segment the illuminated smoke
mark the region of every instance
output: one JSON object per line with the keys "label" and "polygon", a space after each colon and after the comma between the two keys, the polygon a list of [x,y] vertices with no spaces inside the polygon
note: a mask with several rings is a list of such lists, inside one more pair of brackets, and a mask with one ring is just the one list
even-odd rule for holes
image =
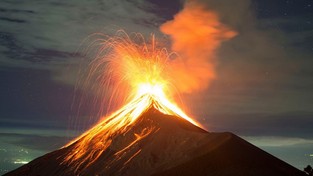
{"label": "illuminated smoke", "polygon": [[216,52],[223,41],[230,39],[236,35],[236,33],[221,23],[216,12],[207,10],[202,4],[201,4],[194,1],[186,3],[182,11],[175,15],[174,19],[163,24],[160,28],[163,33],[169,35],[172,41],[172,51],[178,53],[178,58],[171,60],[172,77],[174,80],[176,86],[181,93],[189,93],[196,90],[202,90],[208,87],[209,83],[215,78]]}

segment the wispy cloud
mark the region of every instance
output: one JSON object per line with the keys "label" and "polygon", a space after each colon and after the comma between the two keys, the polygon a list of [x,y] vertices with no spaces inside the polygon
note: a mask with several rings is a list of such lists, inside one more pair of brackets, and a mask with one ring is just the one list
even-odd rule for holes
{"label": "wispy cloud", "polygon": [[6,143],[18,146],[24,148],[34,150],[38,150],[49,151],[57,149],[61,147],[66,144],[69,140],[69,137],[53,136],[42,136],[39,134],[36,135],[12,133],[0,133],[0,138],[2,138],[2,142],[0,143]]}
{"label": "wispy cloud", "polygon": [[293,137],[289,137],[271,136],[256,136],[258,137],[252,136],[241,136],[245,139],[257,146],[262,147],[285,147],[297,145],[313,145],[313,139],[297,138]]}
{"label": "wispy cloud", "polygon": [[[63,71],[70,65],[78,65],[82,56],[77,54],[80,50],[83,41],[89,34],[101,32],[108,34],[112,34],[118,29],[123,29],[129,32],[141,32],[148,35],[152,32],[157,32],[157,25],[162,18],[147,9],[154,9],[154,4],[142,0],[132,1],[117,1],[113,0],[103,1],[91,1],[89,2],[72,0],[64,2],[47,1],[39,3],[31,0],[27,2],[7,1],[0,1],[1,6],[0,11],[1,16],[0,20],[1,24],[0,31],[0,67],[21,68],[42,69],[51,70],[56,76],[55,80],[74,82],[67,76],[62,73],[69,72],[69,70]],[[72,75],[77,74],[74,70]]]}

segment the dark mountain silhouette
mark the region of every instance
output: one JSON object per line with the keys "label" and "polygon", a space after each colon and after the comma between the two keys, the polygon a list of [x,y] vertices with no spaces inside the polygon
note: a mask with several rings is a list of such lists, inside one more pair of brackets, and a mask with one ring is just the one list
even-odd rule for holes
{"label": "dark mountain silhouette", "polygon": [[[69,145],[40,157],[17,169],[6,174],[6,176],[29,176],[84,175],[88,176],[97,175],[110,175],[141,176],[152,175],[156,176],[171,175],[189,175],[235,176],[305,176],[303,172],[286,163],[258,148],[237,136],[229,132],[221,133],[214,133],[208,132],[179,117],[170,115],[166,115],[154,108],[152,104],[135,122],[128,126],[123,130],[110,134],[109,138],[104,137],[109,143],[101,141],[102,137],[106,135],[107,131],[98,131],[91,140],[88,145],[92,142],[93,146],[86,146],[95,150],[88,150],[84,153],[80,155],[73,155],[80,152],[79,148],[86,139],[89,133],[93,133],[100,125],[96,126],[76,141]],[[110,145],[102,149],[98,147],[96,147],[102,143]]]}

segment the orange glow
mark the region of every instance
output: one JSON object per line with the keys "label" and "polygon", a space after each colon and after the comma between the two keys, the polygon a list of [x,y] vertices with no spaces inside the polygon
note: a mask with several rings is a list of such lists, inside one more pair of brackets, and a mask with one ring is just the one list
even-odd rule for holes
{"label": "orange glow", "polygon": [[[172,102],[174,93],[173,84],[171,87],[171,73],[169,67],[169,55],[164,48],[157,48],[155,42],[154,37],[152,37],[152,44],[148,45],[142,41],[137,43],[126,35],[123,37],[116,37],[110,38],[102,43],[102,49],[98,57],[92,64],[91,74],[96,72],[100,68],[102,64],[107,64],[106,70],[103,74],[109,74],[111,79],[118,83],[116,89],[120,89],[128,93],[130,101],[124,106],[91,129],[64,147],[73,147],[67,154],[64,162],[72,166],[76,169],[81,169],[86,168],[98,159],[103,152],[111,145],[112,138],[117,135],[126,132],[140,116],[142,114],[152,107],[165,114],[177,116],[182,118],[197,126],[201,126],[189,117],[176,105]],[[147,136],[153,129],[148,129],[142,134],[136,134],[133,141],[119,150],[115,154],[117,159],[123,154],[123,150],[127,149],[138,141]],[[108,78],[104,75],[99,75],[96,79],[103,81]]]}
{"label": "orange glow", "polygon": [[[165,114],[174,115],[178,115],[196,125],[200,126],[186,115],[173,103],[173,97],[177,88],[174,84],[173,71],[171,67],[172,61],[170,57],[173,53],[168,53],[165,48],[158,46],[154,36],[151,37],[150,45],[146,43],[143,37],[139,34],[134,35],[133,39],[124,33],[120,35],[110,38],[103,43],[99,57],[93,64],[94,64],[93,72],[101,65],[108,61],[108,66],[103,74],[110,74],[112,80],[119,83],[115,89],[121,89],[121,91],[125,91],[129,100],[134,101],[139,100],[137,105],[143,108],[135,111],[136,115],[133,115],[133,121],[150,105],[152,100],[160,107],[155,107]],[[102,79],[108,79],[104,75]],[[104,56],[100,54],[104,52]]]}
{"label": "orange glow", "polygon": [[[204,90],[215,76],[214,71],[216,52],[222,41],[229,39],[237,35],[225,26],[220,23],[216,13],[207,10],[199,4],[189,2],[181,12],[176,15],[172,21],[167,22],[161,26],[161,31],[170,36],[173,41],[172,50],[176,53],[170,53],[155,40],[154,35],[148,43],[140,34],[136,34],[129,36],[122,32],[118,33],[115,37],[108,37],[104,40],[100,40],[100,51],[92,62],[90,71],[87,78],[96,87],[99,95],[105,94],[109,87],[111,88],[110,95],[117,99],[123,96],[126,105],[121,108],[101,122],[64,147],[72,147],[67,152],[65,158],[64,163],[75,169],[75,173],[83,170],[91,165],[101,156],[112,143],[114,137],[129,131],[139,117],[150,108],[153,107],[163,113],[176,116],[188,121],[193,124],[200,127],[200,125],[184,113],[174,102],[174,95],[178,93],[188,93],[197,90]],[[111,159],[104,167],[110,167],[110,163],[118,160],[123,157],[124,151],[151,133],[154,129],[147,128],[140,134],[133,133],[133,139],[127,144],[121,144],[121,146],[114,146],[115,158]],[[139,150],[129,158],[125,164],[142,151]]]}
{"label": "orange glow", "polygon": [[[154,89],[149,89],[147,93],[146,92],[141,95],[139,94],[135,99],[113,114],[105,120],[101,122],[91,129],[86,132],[78,138],[71,142],[67,145],[65,147],[73,145],[73,147],[66,156],[64,163],[66,163],[70,165],[77,170],[86,168],[98,159],[100,156],[110,145],[114,136],[127,132],[135,121],[139,118],[138,117],[152,106],[161,112],[167,114],[178,116],[183,118],[187,120],[195,125],[201,126],[194,121],[185,114],[175,105],[168,101],[163,93],[160,89],[150,92]],[[147,129],[141,134],[134,134],[135,138],[131,143],[123,147],[115,153],[116,159],[120,158],[123,153],[123,151],[130,147],[140,140],[144,138],[151,133],[155,129]]]}
{"label": "orange glow", "polygon": [[217,55],[216,51],[221,46],[222,42],[230,39],[234,37],[236,33],[220,22],[218,15],[216,12],[208,10],[204,5],[196,1],[187,1],[183,10],[174,16],[174,19],[163,24],[160,28],[162,32],[169,35],[172,41],[172,51],[173,51],[179,54],[179,58],[175,60],[171,63],[171,68],[176,71],[172,73],[172,77],[175,78],[175,84],[180,92],[190,93],[196,91],[206,89],[215,77],[215,68]]}

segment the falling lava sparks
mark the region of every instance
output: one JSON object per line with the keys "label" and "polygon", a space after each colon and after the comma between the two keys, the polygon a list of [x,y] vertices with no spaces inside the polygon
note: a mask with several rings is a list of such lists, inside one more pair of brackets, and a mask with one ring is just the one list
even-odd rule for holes
{"label": "falling lava sparks", "polygon": [[[195,1],[188,1],[182,11],[175,15],[173,20],[167,22],[159,27],[163,33],[169,35],[172,41],[171,53],[152,36],[147,43],[141,34],[128,35],[124,32],[119,32],[113,37],[101,35],[105,39],[98,39],[90,46],[98,45],[96,57],[91,62],[86,77],[83,87],[100,99],[100,114],[104,114],[102,109],[113,104],[117,100],[121,101],[117,106],[124,105],[112,114],[59,150],[54,151],[34,160],[9,174],[10,175],[112,175],[203,175],[232,175],[236,173],[243,175],[260,172],[260,175],[300,175],[298,170],[259,149],[230,133],[210,133],[202,129],[200,125],[187,115],[176,105],[174,96],[178,93],[188,93],[199,90],[204,90],[215,77],[215,65],[216,51],[222,42],[235,36],[237,34],[221,23],[216,12],[209,11],[203,6]],[[102,97],[108,98],[108,102],[105,101]]]}
{"label": "falling lava sparks", "polygon": [[[189,117],[175,104],[170,101],[173,99],[168,96],[174,94],[170,87],[174,87],[171,78],[171,71],[169,67],[170,55],[165,48],[158,49],[153,35],[152,37],[152,44],[148,45],[144,41],[142,35],[136,34],[133,40],[129,36],[122,32],[122,36],[114,37],[107,40],[103,41],[100,53],[91,66],[91,73],[95,73],[100,68],[102,64],[106,64],[106,71],[101,75],[96,78],[103,85],[115,84],[120,89],[129,93],[130,100],[127,104],[76,139],[64,147],[74,145],[74,150],[70,151],[65,158],[64,162],[72,166],[76,169],[82,169],[86,168],[98,159],[101,155],[111,144],[113,137],[119,134],[124,133],[130,128],[140,115],[152,107],[161,112],[168,115],[172,115],[180,117],[199,127],[201,125]],[[136,138],[135,142],[143,138],[151,132],[151,129],[147,129],[143,134],[136,134]],[[106,81],[108,74],[112,82],[108,83]],[[83,141],[78,143],[76,141]],[[125,148],[118,153],[122,152]]]}
{"label": "falling lava sparks", "polygon": [[[138,115],[145,111],[144,107],[148,107],[153,102],[157,102],[158,106],[157,109],[166,114],[171,115],[178,115],[197,126],[201,126],[190,118],[179,108],[175,105],[173,96],[177,93],[176,82],[173,78],[174,70],[172,70],[171,65],[172,57],[179,57],[174,53],[169,53],[165,47],[159,47],[153,34],[148,45],[143,36],[139,34],[135,34],[130,37],[124,31],[119,31],[115,37],[110,37],[100,43],[100,51],[96,58],[91,65],[91,70],[89,75],[93,76],[94,73],[99,72],[99,70],[104,65],[103,73],[96,75],[96,79],[90,79],[99,81],[98,90],[102,93],[109,86],[113,87],[115,93],[111,94],[111,97],[117,98],[116,94],[122,95],[122,99],[126,97],[127,102],[137,102],[136,106],[140,105],[143,109],[138,109],[131,119],[132,123]],[[120,109],[132,109],[129,104]]]}
{"label": "falling lava sparks", "polygon": [[[90,69],[87,75],[87,89],[95,92],[96,95],[102,95],[107,94],[111,97],[108,103],[101,102],[100,109],[112,104],[117,99],[123,101],[124,106],[73,141],[63,148],[73,148],[67,152],[63,164],[70,166],[77,173],[89,167],[101,156],[106,154],[108,148],[114,145],[113,139],[117,136],[126,134],[142,114],[151,109],[155,109],[163,114],[176,116],[198,127],[202,127],[196,122],[185,114],[176,104],[174,98],[177,93],[189,93],[192,91],[205,89],[214,77],[214,64],[215,52],[222,42],[235,36],[237,34],[226,26],[220,23],[217,15],[213,12],[208,12],[202,5],[190,2],[186,6],[180,13],[176,15],[172,21],[167,22],[161,26],[161,31],[171,37],[172,41],[172,48],[173,52],[169,52],[162,44],[157,41],[153,35],[147,43],[141,34],[128,35],[120,30],[115,37],[105,36],[103,40],[97,40],[99,49],[95,58],[90,65]],[[125,150],[158,129],[145,128],[140,133],[135,133],[129,145],[116,149],[115,157],[111,162],[118,160],[123,157]],[[137,151],[126,163],[130,161],[140,150]],[[105,166],[110,168],[110,162]],[[196,20],[193,16],[197,16]]]}

